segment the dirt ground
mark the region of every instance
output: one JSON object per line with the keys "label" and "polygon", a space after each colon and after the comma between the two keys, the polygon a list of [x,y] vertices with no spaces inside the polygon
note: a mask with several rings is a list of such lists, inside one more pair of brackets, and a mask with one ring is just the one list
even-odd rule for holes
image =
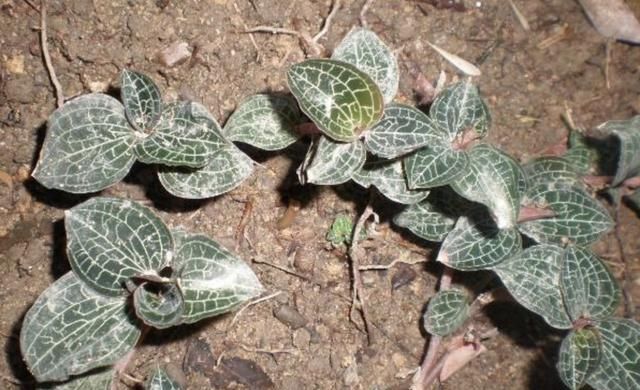
{"label": "dirt ground", "polygon": [[[300,188],[293,174],[305,150],[302,142],[279,154],[248,152],[262,166],[236,190],[215,199],[188,202],[170,196],[160,186],[150,166],[136,165],[127,179],[102,193],[140,201],[155,208],[169,224],[208,234],[249,261],[269,292],[282,294],[244,310],[232,325],[233,314],[189,326],[150,333],[129,369],[132,378],[144,378],[149,366],[159,361],[185,373],[190,389],[227,388],[327,389],[405,389],[422,357],[427,336],[421,326],[421,317],[441,270],[433,262],[364,273],[365,291],[378,342],[368,347],[366,334],[349,320],[350,273],[343,249],[332,250],[324,237],[335,215],[346,212],[355,219],[366,201],[366,192],[351,184],[333,188]],[[531,25],[529,33],[520,26],[506,0],[467,1],[467,10],[436,9],[427,1],[377,0],[366,15],[370,28],[400,54],[401,82],[399,100],[415,104],[411,71],[417,69],[433,81],[443,68],[451,78],[456,71],[425,44],[428,40],[479,65],[483,73],[477,80],[494,116],[490,140],[522,161],[562,139],[565,129],[560,116],[569,107],[576,122],[589,129],[606,120],[627,118],[640,110],[640,48],[618,43],[612,46],[610,69],[611,87],[607,89],[604,76],[605,44],[573,0],[514,0]],[[114,90],[120,70],[127,67],[151,74],[169,98],[186,97],[202,102],[223,123],[243,97],[263,91],[285,91],[285,69],[306,55],[296,37],[254,33],[255,47],[245,28],[261,25],[297,28],[315,35],[330,9],[331,0],[161,0],[119,1],[61,0],[48,2],[48,29],[51,58],[67,97],[93,91]],[[39,14],[24,0],[0,0],[0,338],[3,347],[0,362],[0,389],[33,388],[33,381],[21,360],[17,338],[25,311],[45,288],[70,268],[64,253],[63,211],[88,198],[47,190],[29,178],[43,140],[47,116],[55,109],[55,95],[42,61],[38,36]],[[473,321],[480,331],[496,326],[500,333],[485,344],[489,350],[441,386],[445,389],[563,389],[555,371],[555,357],[562,335],[514,304],[491,306]],[[399,257],[409,261],[430,257],[436,248],[388,224],[392,204],[381,199],[376,206],[383,218],[376,235],[366,241],[367,263],[386,264]],[[640,229],[637,215],[625,207],[620,215],[626,255],[635,271],[634,302],[640,302]],[[364,0],[345,0],[322,44],[330,51],[357,21]],[[193,52],[190,60],[170,68],[157,61],[157,53],[176,42],[186,42]],[[613,233],[594,246],[619,276],[622,268]],[[303,205],[289,229],[275,229],[292,198]],[[235,229],[250,203],[246,237],[236,249]],[[280,271],[264,261],[294,270],[305,278]],[[134,388],[134,380],[124,378],[119,387]],[[463,279],[471,282],[482,275],[468,274]]]}

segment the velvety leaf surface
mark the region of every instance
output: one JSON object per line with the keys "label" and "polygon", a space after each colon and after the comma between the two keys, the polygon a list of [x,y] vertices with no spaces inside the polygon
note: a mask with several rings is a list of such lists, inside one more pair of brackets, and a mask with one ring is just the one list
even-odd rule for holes
{"label": "velvety leaf surface", "polygon": [[168,192],[179,197],[189,199],[200,199],[214,197],[232,190],[253,173],[253,161],[245,154],[232,144],[228,144],[223,148],[218,150],[211,160],[204,167],[197,169],[166,168],[160,171],[158,175],[161,183]]}
{"label": "velvety leaf surface", "polygon": [[540,157],[529,162],[522,166],[527,179],[528,187],[533,187],[540,184],[555,183],[563,183],[569,185],[581,185],[581,179],[575,170],[574,165],[564,158],[558,157]]}
{"label": "velvety leaf surface", "polygon": [[416,151],[403,159],[407,177],[409,188],[414,189],[424,189],[446,185],[450,183],[465,172],[469,163],[469,158],[466,152],[458,150],[454,150],[446,141],[433,143]]}
{"label": "velvety leaf surface", "polygon": [[594,146],[589,144],[585,136],[583,136],[579,131],[571,130],[569,137],[569,147],[565,154],[562,156],[565,160],[569,161],[577,172],[583,175],[588,174],[591,170],[597,159],[597,150]]}
{"label": "velvety leaf surface", "polygon": [[106,370],[102,370],[79,376],[74,377],[68,381],[63,383],[52,383],[38,386],[37,389],[56,390],[112,390],[112,384],[114,377],[116,374],[111,368]]}
{"label": "velvety leaf surface", "polygon": [[171,283],[153,286],[151,283],[143,283],[134,291],[133,300],[136,315],[148,325],[160,329],[164,329],[176,325],[180,322],[184,309],[184,301],[181,293],[179,289],[175,284]]}
{"label": "velvety leaf surface", "polygon": [[63,381],[73,375],[78,375],[94,368],[110,365],[126,354],[137,342],[140,332],[132,315],[126,308],[127,304],[123,297],[106,297],[85,285],[73,272],[69,272],[49,286],[38,298],[25,316],[20,337],[20,345],[23,357],[30,371],[38,381]]}
{"label": "velvety leaf surface", "polygon": [[440,291],[431,298],[426,312],[424,316],[424,322],[425,330],[431,334],[441,336],[446,336],[456,331],[466,320],[469,314],[469,298],[464,291],[457,289],[447,289],[449,290]]}
{"label": "velvety leaf surface", "polygon": [[123,284],[133,276],[148,274],[155,275],[168,261],[173,245],[171,234],[163,222],[149,209],[131,201],[114,198],[97,197],[89,200],[65,212],[65,227],[67,234],[68,255],[72,268],[79,278],[100,293],[110,296],[119,296],[127,293]]}
{"label": "velvety leaf surface", "polygon": [[137,139],[125,116],[123,105],[111,96],[96,93],[81,96],[66,103],[49,117],[47,132],[38,162],[32,174],[35,179],[47,188],[58,189],[74,193],[87,193],[101,190],[119,181],[125,177],[135,160],[134,145]]}
{"label": "velvety leaf surface", "polygon": [[395,56],[391,50],[386,46],[374,32],[364,28],[353,28],[343,39],[339,45],[334,50],[331,58],[337,60],[349,63],[370,76],[380,89],[384,99],[384,103],[390,103],[397,93],[399,81],[399,74],[397,61]]}
{"label": "velvety leaf surface", "polygon": [[497,265],[494,269],[509,292],[524,307],[542,316],[548,324],[556,328],[565,329],[571,328],[572,323],[565,309],[560,287],[560,276],[562,265],[563,249],[553,245],[542,244],[529,247],[519,254],[508,259]]}
{"label": "velvety leaf surface", "polygon": [[394,216],[393,222],[397,225],[408,229],[417,236],[426,240],[438,242],[443,241],[447,235],[454,227],[456,221],[459,215],[455,211],[448,208],[446,203],[434,197],[432,193],[428,198],[418,203],[410,205]]}
{"label": "velvety leaf surface", "polygon": [[427,197],[430,192],[409,189],[405,177],[402,160],[373,160],[375,161],[366,162],[363,167],[355,172],[352,177],[355,182],[368,189],[372,184],[386,197],[395,202],[405,204],[413,204],[419,202]]}
{"label": "velvety leaf surface", "polygon": [[619,120],[607,122],[599,126],[599,129],[616,137],[619,141],[618,148],[619,153],[616,171],[612,184],[614,186],[621,184],[625,179],[636,176],[640,173],[640,115],[627,120]]}
{"label": "velvety leaf surface", "polygon": [[353,174],[363,166],[366,159],[366,152],[363,144],[359,141],[355,141],[351,143],[342,143],[334,141],[321,135],[310,147],[308,154],[306,163],[300,168],[299,177],[301,183],[311,183],[319,185],[334,185],[341,184],[350,180]]}
{"label": "velvety leaf surface", "polygon": [[577,330],[571,331],[564,339],[561,345],[559,353],[558,362],[556,366],[561,379],[571,390],[578,390],[584,385],[586,380],[592,372],[594,372],[600,362],[601,348],[600,336],[596,330],[592,328],[584,328]]}
{"label": "velvety leaf surface", "polygon": [[600,362],[595,371],[587,380],[588,384],[597,390],[627,390],[640,388],[640,324],[634,320],[614,318],[600,321],[595,325],[599,332],[602,345],[602,354]]}
{"label": "velvety leaf surface", "polygon": [[325,135],[337,141],[344,142],[350,142],[355,140],[361,132],[369,128],[381,118],[383,111],[383,98],[379,88],[369,76],[352,65],[341,61],[322,59],[310,59],[292,66],[287,73],[287,79],[289,88],[297,100],[302,110],[318,127]]}
{"label": "velvety leaf surface", "polygon": [[571,246],[565,250],[561,277],[561,285],[567,311],[574,321],[580,318],[601,319],[613,315],[619,302],[620,290],[616,281],[605,265],[596,255],[586,248]]}
{"label": "velvety leaf surface", "polygon": [[280,150],[294,143],[300,136],[296,131],[295,126],[301,122],[301,114],[295,101],[288,97],[273,95],[259,94],[247,98],[230,117],[222,131],[229,141],[242,142],[264,150]]}
{"label": "velvety leaf surface", "polygon": [[205,318],[221,314],[230,311],[242,303],[260,294],[264,289],[249,266],[209,238],[201,235],[176,232],[173,234],[181,236],[178,240],[180,244],[176,251],[174,267],[178,276],[180,286],[184,300],[184,312],[182,321],[186,323],[193,323]]}
{"label": "velvety leaf surface", "polygon": [[132,126],[142,133],[148,132],[155,127],[160,117],[162,110],[162,100],[160,91],[158,87],[151,78],[141,73],[124,69],[121,75],[121,95],[127,117]]}

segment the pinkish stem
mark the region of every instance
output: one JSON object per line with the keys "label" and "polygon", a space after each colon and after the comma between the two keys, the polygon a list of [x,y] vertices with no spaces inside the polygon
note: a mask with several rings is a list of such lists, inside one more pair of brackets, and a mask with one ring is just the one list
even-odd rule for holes
{"label": "pinkish stem", "polygon": [[554,211],[548,208],[544,208],[533,206],[521,206],[519,212],[518,223],[521,223],[541,219],[554,217],[556,215]]}

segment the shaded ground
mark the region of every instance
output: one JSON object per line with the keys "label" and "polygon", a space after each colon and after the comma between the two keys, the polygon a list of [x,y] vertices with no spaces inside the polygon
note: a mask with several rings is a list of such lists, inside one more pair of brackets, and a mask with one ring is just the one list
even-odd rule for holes
{"label": "shaded ground", "polygon": [[[270,292],[283,291],[278,297],[245,310],[231,328],[233,314],[191,326],[151,334],[130,368],[133,376],[144,377],[147,366],[155,362],[172,364],[186,371],[191,388],[261,388],[270,385],[282,389],[357,387],[366,389],[407,388],[408,370],[419,366],[426,339],[419,320],[439,274],[438,266],[420,264],[364,274],[371,319],[380,336],[377,344],[368,348],[365,335],[348,320],[350,300],[349,266],[342,252],[329,250],[324,236],[334,216],[343,211],[355,217],[364,206],[367,194],[356,187],[299,189],[292,174],[302,155],[303,145],[296,145],[280,156],[251,153],[263,166],[236,190],[219,198],[190,203],[165,194],[149,167],[137,166],[124,182],[102,192],[145,202],[158,209],[166,222],[211,236],[229,248],[236,248],[235,229],[248,201],[253,205],[245,236],[237,252],[247,260],[267,261],[298,270],[308,281],[256,261],[252,266]],[[453,70],[427,46],[426,39],[480,65],[483,75],[477,80],[494,116],[490,140],[522,160],[562,139],[565,130],[559,115],[569,106],[577,123],[588,129],[606,120],[626,118],[640,110],[640,50],[623,44],[613,45],[610,90],[604,86],[604,43],[572,0],[516,1],[533,29],[527,33],[519,25],[507,2],[499,0],[472,2],[466,12],[433,8],[422,1],[375,1],[366,16],[371,28],[394,48],[402,49],[400,100],[414,104],[410,69],[418,69],[431,80],[443,69],[453,75]],[[330,1],[311,0],[109,1],[50,1],[48,22],[52,60],[67,96],[114,87],[120,70],[126,66],[152,75],[168,97],[185,96],[202,102],[222,123],[245,96],[264,91],[285,91],[284,73],[287,66],[305,57],[298,40],[290,36],[255,35],[258,52],[247,34],[239,34],[246,26],[267,25],[299,28],[315,34],[330,9]],[[22,316],[42,290],[69,269],[64,253],[63,210],[87,199],[46,190],[28,178],[43,139],[46,118],[55,107],[54,94],[41,60],[37,29],[40,15],[23,0],[0,1],[0,226],[0,333],[4,352],[0,360],[1,388],[20,388],[12,382],[22,381],[27,389],[31,379],[20,360],[17,342]],[[447,389],[562,389],[554,370],[554,357],[562,335],[545,326],[540,319],[513,305],[491,308],[477,320],[479,328],[497,326],[501,333],[486,344],[489,350],[443,385]],[[369,263],[387,264],[397,257],[420,260],[434,248],[392,228],[384,217],[377,236],[366,242]],[[363,1],[346,1],[322,43],[330,50],[358,20]],[[625,252],[640,278],[638,217],[626,208],[622,211],[623,236],[627,238]],[[155,61],[157,52],[178,41],[188,42],[195,55],[187,62],[169,69]],[[273,316],[273,310],[285,304],[295,308],[306,320],[306,326],[294,331]],[[291,197],[306,201],[290,228],[279,231],[274,228]],[[614,239],[610,234],[595,246],[617,274],[622,270]],[[253,361],[267,376],[254,375],[250,386],[239,383],[248,378],[246,361]],[[391,287],[401,271],[411,281],[395,290]],[[561,39],[545,49],[537,45],[557,34]],[[390,209],[390,203],[379,202],[378,209]],[[640,287],[635,285],[636,302],[640,302]],[[222,354],[218,370],[211,368]]]}

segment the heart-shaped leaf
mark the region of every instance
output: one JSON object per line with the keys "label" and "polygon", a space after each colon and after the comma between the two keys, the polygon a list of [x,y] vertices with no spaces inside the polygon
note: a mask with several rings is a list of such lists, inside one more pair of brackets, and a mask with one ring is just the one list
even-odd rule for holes
{"label": "heart-shaped leaf", "polygon": [[450,183],[458,177],[463,174],[469,163],[469,158],[466,152],[453,149],[448,143],[448,141],[438,141],[415,152],[403,159],[406,172],[408,185],[412,189],[424,189],[442,186]]}
{"label": "heart-shaped leaf", "polygon": [[310,59],[292,66],[287,73],[287,79],[289,88],[297,100],[302,110],[317,126],[323,133],[334,140],[342,142],[349,142],[353,141],[365,130],[369,128],[381,118],[383,111],[383,97],[376,83],[365,73],[350,64],[341,61],[322,59]]}
{"label": "heart-shaped leaf", "polygon": [[561,278],[561,285],[566,308],[570,316],[574,321],[580,318],[601,319],[612,316],[619,302],[620,290],[614,277],[600,259],[588,249],[574,246],[570,246],[565,250]]}
{"label": "heart-shaped leaf", "polygon": [[540,184],[555,183],[563,183],[569,185],[581,185],[581,181],[580,177],[575,170],[574,165],[564,158],[558,157],[543,157],[532,160],[523,166],[529,188]]}
{"label": "heart-shaped leaf", "polygon": [[202,199],[217,196],[232,190],[248,177],[253,171],[253,161],[233,144],[229,144],[217,152],[204,168],[196,169],[166,168],[160,171],[158,175],[161,183],[168,192],[179,197],[189,199]]}
{"label": "heart-shaped leaf", "polygon": [[613,318],[613,319],[598,321],[595,326],[599,332],[602,345],[602,352],[600,363],[592,374],[587,380],[588,384],[597,390],[627,390],[640,388],[640,324],[634,320]]}
{"label": "heart-shaped leaf", "polygon": [[571,328],[572,323],[565,309],[560,287],[560,276],[562,265],[563,249],[553,245],[542,244],[530,247],[519,254],[508,259],[497,265],[494,269],[509,292],[524,307],[542,316],[548,324],[556,328],[565,329]]}
{"label": "heart-shaped leaf", "polygon": [[184,303],[182,295],[178,287],[172,283],[142,283],[134,292],[133,297],[133,301],[136,314],[145,324],[160,329],[164,329],[176,325],[180,322],[184,309]]}
{"label": "heart-shaped leaf", "polygon": [[487,133],[491,123],[491,117],[488,108],[482,99],[477,88],[469,81],[464,81],[452,85],[441,92],[434,101],[430,109],[430,117],[444,130],[449,134],[448,139],[452,142],[458,136],[470,130],[474,131],[479,138],[484,137]]}
{"label": "heart-shaped leaf", "polygon": [[150,135],[137,145],[135,150],[139,161],[150,164],[161,164],[171,166],[201,167],[208,163],[216,152],[227,145],[227,141],[222,137],[220,127],[211,114],[201,104],[190,102],[175,102],[164,108],[158,124]]}
{"label": "heart-shaped leaf", "polygon": [[184,298],[184,312],[182,320],[185,323],[193,323],[205,318],[221,314],[230,311],[243,302],[260,294],[264,289],[249,266],[226,250],[214,241],[205,236],[180,232],[174,232],[179,243],[175,256],[174,268],[178,276],[178,282]]}
{"label": "heart-shaped leaf", "polygon": [[364,142],[367,150],[381,157],[389,159],[397,157],[415,150],[421,147],[435,143],[442,143],[446,137],[446,133],[436,126],[429,117],[420,111],[412,107],[400,104],[392,104],[384,108],[383,118],[369,130],[364,133]]}
{"label": "heart-shaped leaf", "polygon": [[23,357],[30,371],[38,381],[65,381],[69,376],[81,374],[94,368],[111,365],[133,348],[141,333],[132,314],[127,309],[127,301],[121,297],[107,297],[86,286],[73,272],[69,272],[49,286],[38,298],[25,316],[20,337],[20,345]]}
{"label": "heart-shaped leaf", "polygon": [[570,162],[577,173],[584,175],[589,173],[596,162],[598,154],[596,148],[588,142],[586,137],[582,135],[579,131],[571,130],[569,137],[569,147],[565,154],[561,157]]}
{"label": "heart-shaped leaf", "polygon": [[454,229],[450,231],[441,246],[437,261],[457,270],[467,271],[487,269],[503,261],[507,258],[518,254],[522,249],[522,243],[521,236],[515,228],[505,229],[498,229],[492,220],[487,216],[476,216],[472,219],[463,215],[456,223]]}
{"label": "heart-shaped leaf", "polygon": [[562,244],[568,241],[580,245],[585,245],[595,241],[605,232],[612,228],[613,222],[606,209],[582,189],[565,185],[561,183],[553,184],[540,184],[529,189],[523,200],[524,205],[540,206],[550,209],[556,214],[552,217],[519,223],[518,227],[520,231],[538,242],[545,242]]}
{"label": "heart-shaped leaf", "polygon": [[135,160],[134,147],[136,137],[126,118],[122,104],[110,96],[96,93],[81,96],[68,102],[54,112],[49,118],[47,132],[39,160],[32,174],[35,179],[47,188],[58,189],[74,193],[87,193],[101,190],[119,181],[125,177]]}
{"label": "heart-shaped leaf", "polygon": [[149,209],[131,201],[121,199],[98,197],[89,200],[65,212],[65,225],[67,236],[68,255],[72,268],[81,280],[102,294],[109,296],[117,296],[128,294],[124,287],[126,281],[133,277],[147,274],[156,275],[167,262],[171,255],[173,244],[170,232],[163,222]]}
{"label": "heart-shaped leaf", "polygon": [[597,127],[605,133],[611,134],[618,139],[618,158],[616,172],[612,183],[613,187],[618,185],[628,178],[636,176],[640,174],[640,115],[628,120],[619,120],[607,122]]}
{"label": "heart-shaped leaf", "polygon": [[455,288],[437,292],[431,299],[423,319],[425,330],[431,334],[441,336],[446,336],[456,331],[466,320],[469,314],[469,296],[463,291]]}
{"label": "heart-shaped leaf", "polygon": [[520,190],[521,182],[525,182],[523,170],[513,158],[493,146],[486,144],[478,144],[469,151],[469,163],[467,171],[449,184],[460,195],[470,200],[483,204],[489,208],[499,228],[511,228],[516,224],[520,207]]}
{"label": "heart-shaped leaf", "polygon": [[337,185],[346,182],[352,178],[352,175],[364,165],[366,158],[366,151],[362,142],[358,141],[350,143],[340,143],[323,136],[321,136],[313,142],[309,149],[305,163],[299,168],[298,173],[299,179],[302,184],[309,183],[320,185]]}
{"label": "heart-shaped leaf", "polygon": [[116,374],[113,369],[108,369],[104,370],[92,371],[92,372],[81,376],[77,376],[66,382],[52,384],[45,386],[38,386],[37,389],[58,390],[85,390],[89,389],[94,390],[112,390],[112,384]]}
{"label": "heart-shaped leaf", "polygon": [[154,128],[160,118],[162,110],[162,100],[160,91],[158,87],[151,78],[141,73],[124,69],[121,75],[121,97],[124,104],[126,115],[130,123],[139,131],[143,133],[147,133]]}
{"label": "heart-shaped leaf", "polygon": [[361,28],[353,28],[343,39],[339,45],[334,49],[331,59],[337,60],[352,64],[357,68],[370,76],[377,84],[384,98],[384,103],[390,103],[397,93],[399,81],[399,74],[397,61],[395,56],[391,50],[383,43],[375,33],[367,29]]}
{"label": "heart-shaped leaf", "polygon": [[419,202],[427,197],[430,192],[409,189],[405,177],[402,160],[376,160],[365,163],[363,167],[355,172],[352,177],[355,182],[368,189],[373,184],[381,193],[392,201],[404,204],[413,204]]}
{"label": "heart-shaped leaf", "polygon": [[295,128],[301,121],[301,114],[294,100],[288,97],[275,95],[259,94],[250,97],[242,102],[226,123],[223,131],[228,140],[245,143],[261,149],[270,151],[282,149],[292,144],[300,137]]}
{"label": "heart-shaped leaf", "polygon": [[449,206],[449,202],[450,198],[445,200],[435,192],[431,192],[430,196],[426,199],[418,203],[410,205],[394,216],[393,222],[397,225],[408,229],[417,236],[426,240],[438,242],[443,241],[447,235],[453,228],[461,210]]}
{"label": "heart-shaped leaf", "polygon": [[182,386],[175,380],[163,369],[159,366],[157,366],[145,384],[145,390],[181,390]]}
{"label": "heart-shaped leaf", "polygon": [[598,332],[592,328],[584,328],[572,331],[564,338],[560,348],[558,362],[556,367],[563,382],[572,390],[579,390],[585,383],[590,374],[595,371],[600,361],[601,351],[602,348]]}

